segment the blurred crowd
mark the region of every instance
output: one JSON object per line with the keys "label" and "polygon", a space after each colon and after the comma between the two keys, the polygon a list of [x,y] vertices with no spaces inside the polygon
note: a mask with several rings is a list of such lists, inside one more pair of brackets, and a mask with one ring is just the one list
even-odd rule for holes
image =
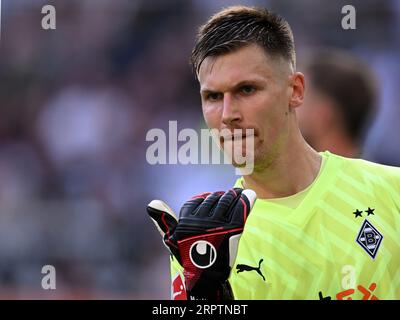
{"label": "blurred crowd", "polygon": [[[237,178],[231,168],[221,165],[149,165],[146,161],[146,133],[153,128],[168,129],[168,120],[178,120],[178,128],[204,129],[197,83],[188,63],[197,28],[211,13],[232,3],[265,6],[279,13],[289,21],[293,29],[299,58],[318,46],[337,47],[357,55],[375,74],[377,86],[376,110],[360,142],[359,153],[364,158],[391,165],[400,165],[400,111],[396,103],[399,99],[400,1],[357,0],[352,2],[357,11],[357,30],[341,29],[341,9],[345,1],[271,1],[129,0],[15,0],[2,2],[0,53],[0,298],[98,298],[169,299],[169,271],[168,256],[159,236],[146,215],[145,205],[155,198],[165,199],[177,212],[181,203],[192,195],[203,191],[229,188]],[[41,290],[42,266],[52,264],[57,270],[57,290]],[[56,30],[42,30],[41,25],[41,7],[50,3],[56,7]]]}

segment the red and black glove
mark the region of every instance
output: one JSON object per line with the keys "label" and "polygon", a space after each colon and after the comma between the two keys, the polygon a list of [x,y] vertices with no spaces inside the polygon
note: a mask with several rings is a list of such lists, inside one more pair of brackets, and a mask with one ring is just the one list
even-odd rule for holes
{"label": "red and black glove", "polygon": [[187,297],[192,300],[204,299],[211,300],[230,300],[234,299],[232,291],[228,282],[228,278],[236,257],[239,239],[243,231],[245,222],[256,199],[256,195],[253,190],[236,188],[225,192],[204,193],[193,197],[181,207],[179,222],[173,212],[163,201],[153,200],[147,207],[148,213],[163,237],[164,243],[173,255],[183,267]]}

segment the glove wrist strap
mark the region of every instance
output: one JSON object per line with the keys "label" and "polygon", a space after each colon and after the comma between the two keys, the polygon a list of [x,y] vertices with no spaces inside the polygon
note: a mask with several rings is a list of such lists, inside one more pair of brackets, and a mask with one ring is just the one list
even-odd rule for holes
{"label": "glove wrist strap", "polygon": [[195,287],[191,290],[187,292],[187,296],[188,300],[208,300],[215,301],[230,300],[234,300],[233,292],[231,287],[228,281],[224,281],[223,283],[219,283],[211,285],[204,285]]}

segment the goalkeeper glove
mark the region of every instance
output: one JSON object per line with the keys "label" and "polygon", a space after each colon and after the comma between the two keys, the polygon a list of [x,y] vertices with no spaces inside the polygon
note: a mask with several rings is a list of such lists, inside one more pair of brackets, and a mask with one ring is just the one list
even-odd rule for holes
{"label": "goalkeeper glove", "polygon": [[179,222],[171,209],[163,202],[159,200],[153,200],[147,207],[148,213],[163,237],[164,243],[183,268],[187,297],[191,300],[205,299],[210,300],[234,300],[233,293],[228,282],[228,278],[236,257],[239,239],[243,230],[246,219],[250,212],[256,199],[256,195],[253,190],[236,188],[225,192],[204,193],[193,197],[181,207]]}

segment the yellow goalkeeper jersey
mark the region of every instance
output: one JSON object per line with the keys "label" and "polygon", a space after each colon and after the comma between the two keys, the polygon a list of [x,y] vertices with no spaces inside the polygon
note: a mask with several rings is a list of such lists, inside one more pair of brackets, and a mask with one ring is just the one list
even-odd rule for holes
{"label": "yellow goalkeeper jersey", "polygon": [[[257,199],[247,221],[239,244],[237,256],[229,278],[236,299],[310,299],[357,300],[400,299],[400,168],[381,165],[363,160],[345,158],[326,151],[322,153],[324,161],[319,174],[310,187],[303,191],[299,202],[294,201]],[[177,280],[182,279],[182,269],[176,260],[171,260],[171,278],[176,288]],[[236,181],[235,187],[242,187],[243,177]]]}

